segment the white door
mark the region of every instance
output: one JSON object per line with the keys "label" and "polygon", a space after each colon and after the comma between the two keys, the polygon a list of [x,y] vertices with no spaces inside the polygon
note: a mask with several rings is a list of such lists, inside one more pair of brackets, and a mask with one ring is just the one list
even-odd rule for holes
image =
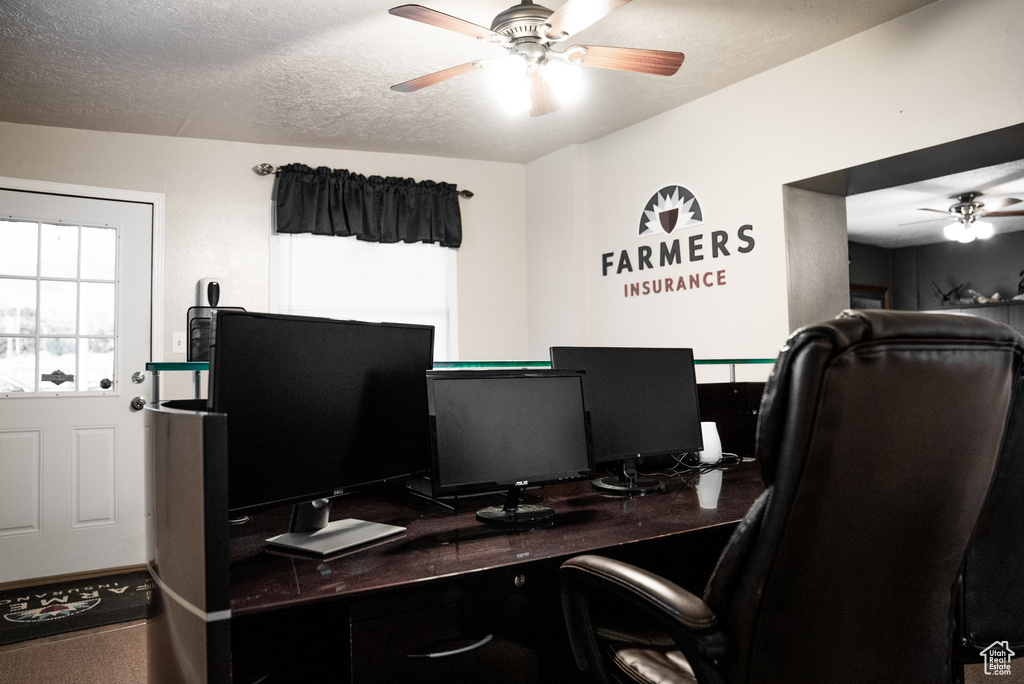
{"label": "white door", "polygon": [[28,191],[0,190],[0,582],[145,563],[144,525],[143,416],[131,408],[131,398],[149,393],[131,378],[150,360],[154,204],[140,202],[94,199]]}

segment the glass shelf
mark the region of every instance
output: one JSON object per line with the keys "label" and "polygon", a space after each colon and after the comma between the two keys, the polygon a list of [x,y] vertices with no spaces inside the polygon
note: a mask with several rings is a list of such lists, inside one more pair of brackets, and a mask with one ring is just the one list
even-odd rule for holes
{"label": "glass shelf", "polygon": [[160,393],[161,385],[161,373],[167,371],[189,371],[193,373],[193,399],[200,399],[202,395],[201,373],[208,370],[209,362],[150,362],[145,363],[145,368],[152,376],[151,400],[152,404],[158,404],[161,399]]}
{"label": "glass shelf", "polygon": [[[145,369],[153,375],[152,395],[151,399],[155,403],[160,402],[160,373],[171,371],[188,371],[193,373],[193,398],[201,398],[201,373],[208,370],[209,362],[146,362]],[[434,362],[433,367],[437,369],[483,369],[506,368],[510,369],[523,368],[550,368],[550,361],[446,361],[448,362]],[[698,359],[694,361],[695,365],[730,365],[730,382],[735,382],[735,365],[774,364],[775,358],[759,358],[757,359]]]}
{"label": "glass shelf", "polygon": [[[550,362],[546,361],[452,361],[448,362],[434,362],[434,369],[487,368],[550,368]],[[762,358],[760,359],[698,359],[694,361],[695,365],[732,365],[755,364],[770,364],[775,362],[775,358]]]}
{"label": "glass shelf", "polygon": [[174,371],[204,371],[208,370],[209,363],[204,361],[202,362],[147,362],[145,366],[146,370],[151,372]]}
{"label": "glass shelf", "polygon": [[[550,368],[550,362],[546,361],[454,361],[450,362],[434,362],[434,369],[481,369],[508,368],[512,369],[519,368],[527,369],[532,368]],[[694,361],[694,365],[728,365],[730,372],[730,382],[735,382],[736,365],[774,364],[775,358],[752,358],[750,359],[698,359]]]}

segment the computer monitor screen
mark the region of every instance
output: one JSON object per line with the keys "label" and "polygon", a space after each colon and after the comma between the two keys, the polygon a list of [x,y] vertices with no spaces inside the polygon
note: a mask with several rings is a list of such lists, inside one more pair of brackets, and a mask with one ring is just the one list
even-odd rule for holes
{"label": "computer monitor screen", "polygon": [[476,516],[482,521],[498,524],[527,525],[550,521],[553,511],[547,508],[517,505],[519,493],[526,486],[581,478],[591,474],[592,464],[581,378],[579,374],[550,371],[434,371],[426,374],[432,443],[432,483],[434,496],[449,496],[501,489],[509,490],[505,506],[480,510]]}
{"label": "computer monitor screen", "polygon": [[216,319],[217,333],[211,354],[209,402],[211,410],[228,414],[229,509],[235,513],[315,500],[402,480],[430,469],[425,374],[432,367],[433,327],[420,325],[373,323],[262,313],[221,311]]}
{"label": "computer monitor screen", "polygon": [[640,479],[635,472],[636,461],[645,457],[682,454],[701,450],[703,446],[692,348],[572,347],[551,347],[550,354],[552,369],[581,369],[587,407],[590,415],[595,463],[614,462],[618,468],[617,477],[596,482],[629,493],[644,493],[643,484],[661,490],[661,482]]}

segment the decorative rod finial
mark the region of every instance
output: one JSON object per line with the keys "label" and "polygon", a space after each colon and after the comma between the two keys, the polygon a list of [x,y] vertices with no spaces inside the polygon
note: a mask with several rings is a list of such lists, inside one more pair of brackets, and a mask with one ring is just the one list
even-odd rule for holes
{"label": "decorative rod finial", "polygon": [[265,163],[261,163],[253,168],[254,172],[259,175],[269,175],[275,173],[276,169],[272,164]]}

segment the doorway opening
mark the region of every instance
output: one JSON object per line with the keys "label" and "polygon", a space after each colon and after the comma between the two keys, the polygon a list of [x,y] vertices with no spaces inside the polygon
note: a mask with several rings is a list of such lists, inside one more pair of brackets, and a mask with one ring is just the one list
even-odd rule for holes
{"label": "doorway opening", "polygon": [[[789,270],[789,324],[792,329],[827,318],[850,303],[850,260],[852,255],[848,243],[846,201],[848,196],[890,188],[1024,159],[1024,123],[793,182],[783,187],[786,222],[787,258]],[[919,298],[927,305],[927,297],[919,297],[915,264],[903,264],[893,271],[901,275],[888,285],[891,308],[916,310],[928,307],[919,305]]]}

